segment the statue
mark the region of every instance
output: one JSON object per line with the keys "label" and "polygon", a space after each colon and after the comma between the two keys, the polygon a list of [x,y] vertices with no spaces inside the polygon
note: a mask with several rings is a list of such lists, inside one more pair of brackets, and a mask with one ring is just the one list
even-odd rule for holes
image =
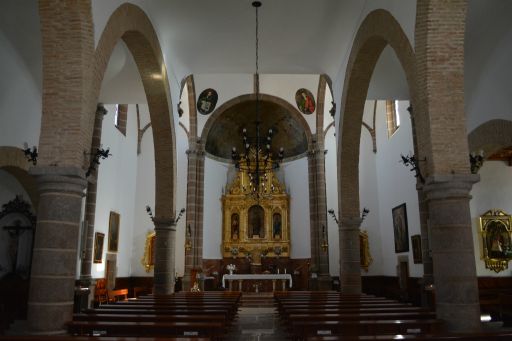
{"label": "statue", "polygon": [[239,218],[238,214],[234,213],[231,217],[231,239],[234,240],[238,240],[239,236]]}
{"label": "statue", "polygon": [[281,239],[281,216],[279,213],[275,213],[273,216],[273,238],[276,239]]}

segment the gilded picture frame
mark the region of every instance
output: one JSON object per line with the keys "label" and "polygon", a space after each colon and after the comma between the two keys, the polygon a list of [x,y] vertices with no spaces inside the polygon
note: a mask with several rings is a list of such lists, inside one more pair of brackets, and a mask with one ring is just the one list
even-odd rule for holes
{"label": "gilded picture frame", "polygon": [[407,216],[406,203],[397,206],[392,209],[393,226],[394,236],[395,253],[409,252],[409,244],[408,227]]}
{"label": "gilded picture frame", "polygon": [[373,261],[373,259],[370,252],[368,232],[363,230],[364,231],[360,231],[359,235],[360,245],[360,262],[361,268],[368,272],[369,267]]}
{"label": "gilded picture frame", "polygon": [[512,216],[502,210],[496,209],[491,209],[480,216],[480,231],[482,239],[482,248],[483,258],[486,268],[498,273],[507,269],[509,261],[512,260]]}
{"label": "gilded picture frame", "polygon": [[422,253],[421,236],[419,235],[415,235],[411,236],[411,242],[413,254],[413,260],[414,264],[422,264]]}
{"label": "gilded picture frame", "polygon": [[100,232],[95,232],[94,241],[93,263],[102,263],[103,247],[105,234]]}
{"label": "gilded picture frame", "polygon": [[145,271],[149,273],[153,268],[154,266],[154,255],[155,239],[155,235],[156,235],[154,231],[152,231],[147,234],[145,242],[144,254],[142,260],[141,258],[141,262],[145,269]]}
{"label": "gilded picture frame", "polygon": [[110,252],[117,252],[118,250],[119,237],[120,221],[120,215],[117,213],[112,211],[110,212],[109,223],[108,248],[109,253]]}

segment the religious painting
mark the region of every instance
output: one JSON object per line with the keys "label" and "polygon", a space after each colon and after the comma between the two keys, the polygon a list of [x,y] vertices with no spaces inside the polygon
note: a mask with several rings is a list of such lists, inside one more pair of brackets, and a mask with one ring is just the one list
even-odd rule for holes
{"label": "religious painting", "polygon": [[281,239],[282,227],[282,221],[281,214],[279,213],[275,213],[273,214],[272,225],[272,234],[273,238],[278,240]]}
{"label": "religious painting", "polygon": [[255,205],[250,208],[248,214],[248,238],[265,238],[264,219],[264,210],[260,205]]}
{"label": "religious painting", "polygon": [[240,233],[239,226],[239,216],[237,213],[233,213],[231,216],[231,239],[234,240],[238,240],[239,238],[239,231]]}
{"label": "religious painting", "polygon": [[95,232],[94,243],[94,253],[93,262],[96,263],[102,263],[102,257],[103,251],[104,239],[105,233]]}
{"label": "religious painting", "polygon": [[197,104],[197,108],[200,113],[204,115],[207,115],[211,113],[215,108],[218,99],[218,95],[216,91],[214,89],[208,88],[201,92],[198,99]]}
{"label": "religious painting", "polygon": [[108,246],[108,251],[111,252],[117,252],[118,250],[119,232],[120,216],[118,213],[110,211],[109,227]]}
{"label": "religious painting", "polygon": [[415,235],[411,236],[411,241],[413,253],[413,258],[414,264],[421,264],[422,262],[422,255],[421,240],[421,236],[419,235]]}
{"label": "religious painting", "polygon": [[483,253],[483,258],[485,262],[485,267],[498,273],[508,268],[508,263],[512,258],[512,217],[503,211],[495,209],[488,211],[481,216],[480,217],[480,231],[482,235]]}
{"label": "religious painting", "polygon": [[314,98],[312,94],[309,90],[302,88],[298,90],[297,91],[295,97],[297,105],[297,106],[302,113],[307,115],[312,114],[315,110],[316,105],[315,102]]}
{"label": "religious painting", "polygon": [[392,209],[392,213],[394,234],[395,253],[408,252],[409,248],[408,238],[409,240],[408,231],[407,215],[406,208],[406,204],[404,203]]}

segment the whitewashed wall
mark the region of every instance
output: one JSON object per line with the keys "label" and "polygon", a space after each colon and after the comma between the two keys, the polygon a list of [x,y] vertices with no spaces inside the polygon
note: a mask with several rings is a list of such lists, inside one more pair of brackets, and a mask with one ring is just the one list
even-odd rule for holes
{"label": "whitewashed wall", "polygon": [[18,52],[0,30],[0,73],[3,77],[0,77],[0,146],[14,146],[22,149],[25,142],[32,146],[37,146],[39,141],[41,123],[42,101],[40,88],[41,88],[40,80],[35,79],[21,57]]}
{"label": "whitewashed wall", "polygon": [[204,168],[204,204],[203,227],[203,258],[208,259],[221,259],[222,227],[222,210],[221,197],[227,181],[227,173],[228,165],[219,162],[206,157]]}
{"label": "whitewashed wall", "polygon": [[[400,127],[392,137],[388,139],[384,101],[378,101],[376,122],[377,154],[373,154],[369,135],[364,129],[361,137],[360,166],[360,187],[361,209],[366,206],[370,209],[370,213],[362,225],[362,229],[367,229],[370,237],[370,247],[374,262],[370,267],[369,275],[377,275],[396,276],[397,256],[407,254],[409,258],[409,269],[411,277],[421,277],[423,273],[422,265],[413,263],[410,236],[420,233],[419,213],[415,179],[413,173],[400,162],[400,154],[413,154],[411,121],[407,109],[408,101],[400,101],[398,108],[400,115]],[[392,208],[406,202],[409,237],[409,253],[395,254],[394,237],[392,221]],[[371,125],[369,116],[373,109],[374,101],[367,101],[365,108],[365,121]]]}
{"label": "whitewashed wall", "polygon": [[281,166],[284,172],[284,177],[285,185],[290,196],[290,225],[291,253],[290,258],[311,258],[310,235],[310,220],[309,197],[308,161],[306,157],[301,159],[286,163]]}
{"label": "whitewashed wall", "polygon": [[[368,232],[370,251],[373,261],[369,267],[368,272],[362,271],[362,275],[382,275],[384,262],[382,250],[382,239],[380,219],[380,205],[381,195],[377,181],[377,155],[373,151],[373,144],[371,136],[368,130],[364,127],[362,127],[360,143],[359,181],[360,203],[360,208],[361,212],[365,207],[371,211],[362,223],[360,229]],[[374,101],[367,101],[364,109],[363,119],[369,126],[373,126]],[[378,148],[378,153],[382,151]]]}
{"label": "whitewashed wall", "polygon": [[104,149],[109,148],[112,155],[107,160],[102,160],[99,169],[95,221],[95,232],[105,233],[105,239],[103,252],[102,263],[93,265],[91,273],[93,278],[104,277],[105,263],[105,255],[108,251],[109,212],[113,211],[120,214],[119,238],[117,257],[117,277],[127,277],[131,275],[132,239],[134,227],[134,219],[137,173],[137,132],[136,113],[134,104],[128,106],[126,137],[114,126],[115,105],[104,105],[108,112],[103,120],[101,142]]}

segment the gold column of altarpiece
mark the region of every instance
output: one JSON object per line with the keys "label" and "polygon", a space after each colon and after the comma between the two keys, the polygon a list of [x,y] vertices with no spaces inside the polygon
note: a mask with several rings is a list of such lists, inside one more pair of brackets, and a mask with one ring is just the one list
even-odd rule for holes
{"label": "gold column of altarpiece", "polygon": [[[290,251],[289,204],[289,196],[272,170],[272,160],[264,160],[260,152],[260,166],[262,170],[259,175],[260,180],[258,185],[254,179],[254,161],[250,166],[242,160],[235,180],[227,188],[226,194],[222,196],[223,222],[223,236],[222,253],[224,258],[250,256],[253,264],[260,264],[260,257],[289,257]],[[252,148],[250,158],[253,162],[256,154]]]}

